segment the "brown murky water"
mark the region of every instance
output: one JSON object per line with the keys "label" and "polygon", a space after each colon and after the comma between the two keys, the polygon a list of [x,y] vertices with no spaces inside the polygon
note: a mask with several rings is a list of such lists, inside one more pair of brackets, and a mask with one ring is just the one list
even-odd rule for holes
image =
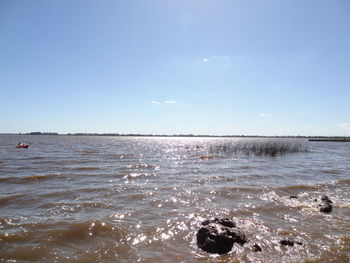
{"label": "brown murky water", "polygon": [[[0,262],[261,262],[350,262],[350,143],[308,142],[304,140],[269,139],[172,138],[98,137],[39,136],[0,135]],[[202,220],[216,216],[229,217],[245,232],[249,242],[242,246],[236,245],[229,254],[221,256],[208,254],[197,248],[195,236]],[[318,211],[313,200],[326,193],[333,202],[333,211],[327,215]],[[283,239],[295,240],[303,244],[285,248],[278,242]],[[30,149],[16,149],[17,141],[28,141],[31,145]],[[263,251],[253,253],[252,244],[259,244]],[[291,194],[299,197],[290,199]]]}

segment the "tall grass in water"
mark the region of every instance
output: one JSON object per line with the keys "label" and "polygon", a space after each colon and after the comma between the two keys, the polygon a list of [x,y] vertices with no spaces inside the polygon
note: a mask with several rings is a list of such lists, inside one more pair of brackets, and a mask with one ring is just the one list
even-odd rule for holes
{"label": "tall grass in water", "polygon": [[305,141],[299,140],[277,139],[253,139],[251,140],[246,140],[230,141],[232,142],[226,141],[221,143],[210,145],[207,149],[209,153],[213,154],[236,155],[245,155],[268,156],[274,156],[292,153],[303,152],[307,152],[308,148]]}

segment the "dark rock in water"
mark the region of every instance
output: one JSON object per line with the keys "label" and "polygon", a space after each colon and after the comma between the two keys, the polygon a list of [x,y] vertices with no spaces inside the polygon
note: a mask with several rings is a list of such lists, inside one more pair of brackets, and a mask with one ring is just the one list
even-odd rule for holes
{"label": "dark rock in water", "polygon": [[322,195],[321,198],[322,201],[325,202],[333,203],[329,198],[327,195]]}
{"label": "dark rock in water", "polygon": [[281,243],[280,244],[284,246],[294,246],[294,244],[302,245],[302,244],[301,242],[297,242],[288,240],[283,240],[279,242]]}
{"label": "dark rock in water", "polygon": [[319,211],[326,213],[330,213],[332,210],[333,203],[329,198],[328,196],[324,195],[322,195],[321,200],[321,204],[318,205]]}
{"label": "dark rock in water", "polygon": [[253,247],[253,251],[256,252],[261,252],[262,251],[261,247],[257,244],[254,244]]}
{"label": "dark rock in water", "polygon": [[236,226],[235,222],[234,222],[231,220],[227,218],[216,218],[212,219],[206,220],[201,223],[204,227],[205,226],[211,223],[215,223],[228,227],[233,228],[237,227]]}
{"label": "dark rock in water", "polygon": [[196,236],[197,242],[198,247],[205,251],[210,253],[225,254],[231,251],[234,243],[242,245],[246,242],[246,238],[243,232],[233,228],[235,227],[235,223],[226,218],[225,219],[215,218],[216,219],[208,220],[202,222],[203,227],[199,229]]}
{"label": "dark rock in water", "polygon": [[288,198],[291,199],[296,199],[299,198],[295,195],[292,195]]}
{"label": "dark rock in water", "polygon": [[332,211],[332,205],[326,204],[327,205],[321,204],[323,205],[319,205],[319,210],[320,212],[329,213]]}
{"label": "dark rock in water", "polygon": [[294,242],[292,241],[287,240],[284,240],[280,241],[280,244],[284,246],[294,246]]}

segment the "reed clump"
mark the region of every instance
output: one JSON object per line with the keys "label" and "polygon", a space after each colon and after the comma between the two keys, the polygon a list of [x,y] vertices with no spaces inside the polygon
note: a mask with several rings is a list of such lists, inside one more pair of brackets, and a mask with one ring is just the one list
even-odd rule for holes
{"label": "reed clump", "polygon": [[208,151],[212,154],[237,155],[245,155],[268,156],[274,156],[287,154],[301,152],[307,152],[308,148],[305,143],[299,141],[285,140],[253,140],[249,141],[227,142],[220,144],[216,144],[208,146]]}

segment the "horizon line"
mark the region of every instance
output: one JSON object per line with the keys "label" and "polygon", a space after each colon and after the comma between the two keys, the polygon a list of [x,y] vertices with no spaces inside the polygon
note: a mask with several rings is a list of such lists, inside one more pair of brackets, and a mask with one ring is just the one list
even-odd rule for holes
{"label": "horizon line", "polygon": [[0,133],[0,135],[25,135],[38,136],[42,135],[59,136],[114,136],[119,137],[117,136],[123,137],[121,136],[128,137],[126,136],[133,137],[237,137],[264,137],[266,138],[271,137],[280,138],[278,137],[291,138],[350,138],[350,136],[345,136],[347,135],[342,136],[322,135],[251,135],[247,134],[235,135],[223,135],[201,134],[190,134],[192,133],[186,134],[158,134],[136,133],[109,133],[111,132],[103,133],[86,132],[68,133],[46,132],[35,132],[23,133],[20,132],[16,133]]}

